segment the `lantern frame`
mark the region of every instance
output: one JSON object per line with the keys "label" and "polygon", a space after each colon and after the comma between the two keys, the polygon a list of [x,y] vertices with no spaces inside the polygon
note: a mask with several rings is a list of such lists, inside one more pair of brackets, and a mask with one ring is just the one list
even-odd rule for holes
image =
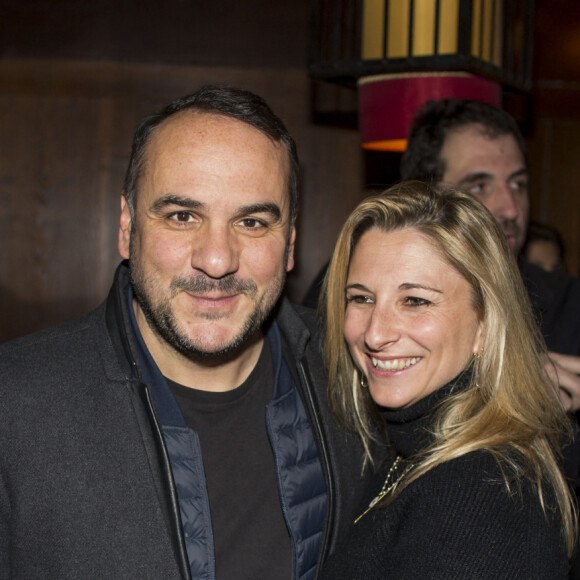
{"label": "lantern frame", "polygon": [[[440,54],[439,49],[440,19],[446,0],[433,0],[435,7],[432,54],[425,56],[413,56],[415,11],[421,0],[409,0],[408,37],[407,55],[398,57],[387,56],[389,4],[405,0],[379,0],[384,3],[383,51],[379,58],[363,59],[363,11],[366,0],[313,0],[309,65],[309,75],[314,78],[354,87],[360,78],[386,74],[416,73],[440,71],[455,72],[461,71],[498,82],[504,87],[519,92],[529,92],[532,82],[532,38],[534,15],[534,0],[459,0],[457,24],[457,50],[452,54]],[[479,54],[473,54],[472,42],[475,33],[473,29],[474,15],[477,21],[477,8],[481,11],[479,22],[484,23],[484,10],[489,10],[490,6],[493,14],[502,9],[501,30],[497,30],[493,17],[490,34],[493,39],[500,35],[501,57],[499,65],[482,57],[484,37],[483,29],[479,31],[480,47]]]}

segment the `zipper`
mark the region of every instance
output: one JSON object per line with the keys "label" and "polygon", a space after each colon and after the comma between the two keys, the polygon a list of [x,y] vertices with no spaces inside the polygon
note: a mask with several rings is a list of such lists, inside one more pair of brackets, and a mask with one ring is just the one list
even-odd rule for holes
{"label": "zipper", "polygon": [[306,360],[300,360],[297,365],[302,377],[304,394],[308,399],[309,406],[312,410],[311,417],[313,433],[317,432],[320,448],[319,457],[326,483],[327,501],[326,520],[318,562],[316,577],[320,563],[324,561],[328,548],[334,515],[333,511],[334,505],[334,482],[331,476],[328,448],[323,429],[318,406],[313,394],[312,387],[308,377],[307,366]]}
{"label": "zipper", "polygon": [[184,580],[191,580],[191,573],[188,556],[186,552],[178,498],[173,479],[171,466],[161,427],[157,416],[149,387],[144,383],[140,383],[145,397],[146,407],[153,427],[154,435],[159,445],[162,467],[168,483],[168,497],[172,519],[171,523],[177,536],[177,543],[174,550],[181,575]]}

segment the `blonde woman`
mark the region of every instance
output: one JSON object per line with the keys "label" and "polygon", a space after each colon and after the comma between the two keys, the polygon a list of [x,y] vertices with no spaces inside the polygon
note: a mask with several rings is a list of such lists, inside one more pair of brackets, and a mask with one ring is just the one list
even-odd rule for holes
{"label": "blonde woman", "polygon": [[340,418],[360,436],[368,451],[376,437],[376,419],[385,427],[385,443],[393,451],[378,480],[369,482],[368,496],[343,548],[327,562],[322,575],[325,580],[393,578],[442,580],[472,578],[501,579],[568,578],[568,564],[575,542],[575,515],[572,497],[560,469],[559,450],[570,429],[566,415],[540,363],[543,348],[511,250],[492,215],[475,198],[453,190],[436,190],[416,181],[394,186],[381,195],[367,199],[355,209],[342,229],[323,289],[326,334],[325,357],[333,406]]}

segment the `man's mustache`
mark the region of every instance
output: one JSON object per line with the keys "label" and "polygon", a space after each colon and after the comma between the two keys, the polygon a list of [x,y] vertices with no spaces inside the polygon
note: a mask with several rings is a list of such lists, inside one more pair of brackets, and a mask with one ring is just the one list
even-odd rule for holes
{"label": "man's mustache", "polygon": [[517,222],[513,220],[503,220],[501,224],[502,229],[506,235],[511,235],[515,236],[520,233],[520,228]]}
{"label": "man's mustache", "polygon": [[171,285],[171,289],[174,296],[180,291],[186,291],[195,294],[204,294],[214,292],[227,295],[242,294],[253,296],[257,293],[257,286],[255,282],[251,280],[242,280],[233,275],[218,279],[214,279],[204,275],[197,275],[189,278],[181,277],[177,277],[172,280]]}

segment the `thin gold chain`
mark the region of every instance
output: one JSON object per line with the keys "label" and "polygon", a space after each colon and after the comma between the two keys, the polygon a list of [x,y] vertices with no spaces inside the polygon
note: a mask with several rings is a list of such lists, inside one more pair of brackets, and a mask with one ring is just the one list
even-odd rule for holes
{"label": "thin gold chain", "polygon": [[[408,465],[402,473],[395,479],[393,476],[396,470],[402,460],[402,456],[398,455],[395,459],[388,472],[384,483],[381,489],[375,498],[372,499],[365,511],[354,520],[354,524],[358,523],[368,512],[386,496],[393,491],[398,484],[411,469],[412,465]],[[393,477],[393,481],[391,481],[392,477]]]}

